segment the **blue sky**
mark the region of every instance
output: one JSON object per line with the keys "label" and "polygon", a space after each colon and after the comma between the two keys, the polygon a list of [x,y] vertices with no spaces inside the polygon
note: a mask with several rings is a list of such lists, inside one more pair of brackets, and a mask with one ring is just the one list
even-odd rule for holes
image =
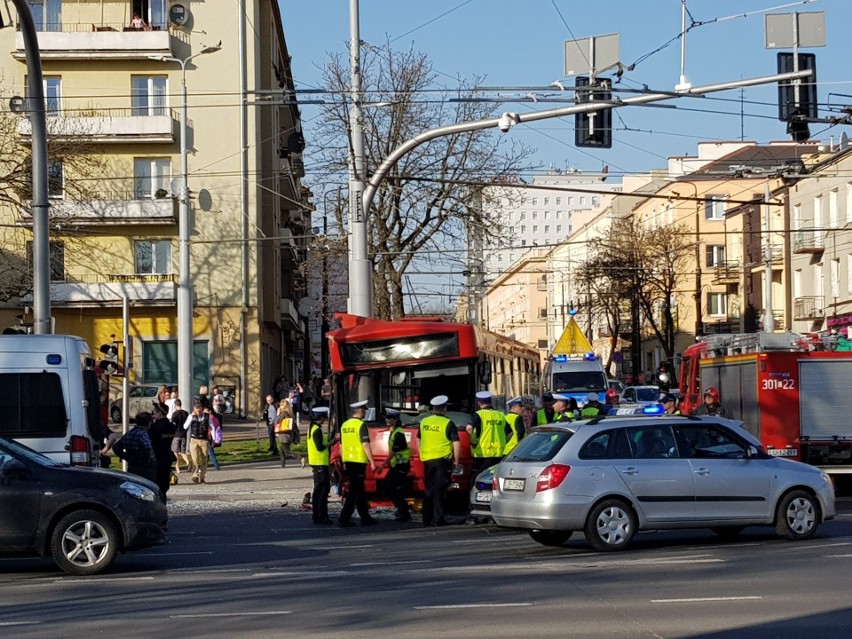
{"label": "blue sky", "polygon": [[[492,87],[523,86],[548,87],[554,80],[564,81],[563,46],[564,40],[617,32],[621,35],[621,60],[629,65],[677,36],[680,30],[680,0],[609,0],[594,2],[571,0],[361,0],[361,37],[367,42],[380,45],[389,38],[397,47],[406,48],[411,44],[431,57],[441,82],[454,87],[456,77],[486,76],[485,84]],[[536,149],[538,162],[595,171],[608,164],[612,173],[635,172],[665,165],[665,157],[693,153],[699,140],[744,138],[761,142],[786,139],[785,125],[776,119],[776,86],[745,89],[741,106],[739,91],[730,91],[707,98],[679,99],[669,103],[678,108],[628,107],[617,111],[612,150],[574,149],[572,120],[551,120],[516,127],[508,134]],[[817,54],[820,102],[852,102],[852,98],[828,94],[852,94],[852,74],[849,70],[849,1],[820,0],[797,4],[783,0],[691,0],[686,3],[694,20],[709,23],[692,29],[687,36],[686,77],[695,86],[775,73],[775,51],[764,49],[764,12],[821,11],[825,12],[828,47],[808,50]],[[319,88],[320,66],[330,51],[345,52],[349,30],[348,0],[281,0],[282,16],[298,88]],[[676,40],[625,74],[622,87],[670,90],[678,83],[680,71],[680,43]],[[511,102],[495,106],[495,113],[555,108],[555,104]],[[310,121],[319,107],[306,105],[302,108],[310,144]],[[826,141],[849,127],[835,127],[819,136]],[[811,125],[814,136],[826,127]],[[750,16],[712,21],[753,12]],[[525,93],[507,91],[506,96],[521,96]]]}

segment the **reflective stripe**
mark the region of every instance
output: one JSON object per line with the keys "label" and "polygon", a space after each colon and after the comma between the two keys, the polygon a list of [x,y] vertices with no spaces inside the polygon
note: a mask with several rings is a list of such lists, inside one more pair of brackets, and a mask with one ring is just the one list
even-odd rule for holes
{"label": "reflective stripe", "polygon": [[361,427],[364,422],[356,418],[350,418],[342,424],[340,431],[341,433],[341,457],[343,462],[356,462],[365,464],[369,462],[366,452],[363,447],[360,437]]}

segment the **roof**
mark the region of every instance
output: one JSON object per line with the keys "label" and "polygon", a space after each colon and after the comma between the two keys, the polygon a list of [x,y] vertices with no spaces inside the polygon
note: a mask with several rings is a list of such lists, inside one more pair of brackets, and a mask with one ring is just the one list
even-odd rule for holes
{"label": "roof", "polygon": [[717,179],[721,177],[731,177],[735,174],[746,169],[745,176],[760,177],[761,174],[771,173],[788,164],[797,164],[801,162],[802,157],[812,155],[818,152],[819,145],[815,143],[799,144],[785,142],[766,145],[747,146],[736,150],[729,154],[710,162],[694,172],[679,177],[677,181],[689,181],[695,179]]}

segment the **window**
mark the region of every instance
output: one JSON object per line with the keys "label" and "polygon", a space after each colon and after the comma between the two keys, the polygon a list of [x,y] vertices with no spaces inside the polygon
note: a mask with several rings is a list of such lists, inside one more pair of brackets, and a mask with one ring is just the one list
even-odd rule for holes
{"label": "window", "polygon": [[562,204],[562,198],[560,197],[556,197],[555,199],[555,203],[557,206]]}
{"label": "window", "polygon": [[802,215],[801,208],[801,204],[797,204],[793,206],[792,223],[792,229],[797,230],[801,228]]}
{"label": "window", "polygon": [[600,201],[599,198],[600,197],[594,196],[596,197],[592,197],[591,200],[592,206],[598,206]]}
{"label": "window", "polygon": [[67,416],[64,403],[64,395],[60,377],[57,373],[39,372],[37,373],[8,373],[0,374],[0,409],[4,418],[0,423],[0,435],[7,437],[65,437],[67,433]]}
{"label": "window", "polygon": [[48,161],[48,196],[51,198],[62,198],[64,195],[64,167],[62,161]]}
{"label": "window", "polygon": [[538,317],[541,319],[545,319],[548,317],[548,313],[547,308],[539,308],[538,311]]}
{"label": "window", "polygon": [[137,199],[147,199],[169,197],[169,184],[171,177],[171,161],[167,158],[135,158],[134,163],[135,195]]}
{"label": "window", "polygon": [[[55,282],[65,282],[64,254],[64,245],[60,242],[51,241],[49,244],[49,259],[50,281]],[[33,264],[33,250],[32,241],[27,241],[27,251],[28,269],[32,272]]]}
{"label": "window", "polygon": [[714,268],[722,265],[725,260],[725,246],[721,245],[708,245],[706,248],[706,266],[709,268]]}
{"label": "window", "polygon": [[579,205],[581,206],[585,206],[586,202],[586,197],[584,196],[580,196],[579,199]]}
{"label": "window", "polygon": [[633,452],[633,457],[637,459],[653,459],[678,457],[678,451],[670,427],[657,425],[658,426],[646,426],[629,429],[628,436]]}
{"label": "window", "polygon": [[549,225],[545,225],[544,227],[544,231],[545,233],[549,233],[550,231],[550,227]]}
{"label": "window", "polygon": [[852,294],[852,254],[847,254],[847,292]]}
{"label": "window", "polygon": [[682,457],[692,458],[743,459],[746,455],[746,446],[727,432],[715,425],[690,425],[677,426],[676,430],[678,446]]}
{"label": "window", "polygon": [[54,116],[59,114],[61,110],[61,76],[44,76],[44,86],[46,115],[50,116]]}
{"label": "window", "polygon": [[708,315],[715,317],[725,317],[727,314],[727,296],[723,293],[708,293]]}
{"label": "window", "polygon": [[518,220],[521,221],[525,219],[526,215],[524,212],[520,212],[518,216]]}
{"label": "window", "polygon": [[525,246],[524,247],[528,244],[527,243],[526,239],[522,239],[521,242],[521,246]]}
{"label": "window", "polygon": [[574,204],[574,198],[572,197],[568,197],[567,200],[568,205],[571,206]]}
{"label": "window", "polygon": [[168,274],[172,272],[171,253],[171,242],[168,240],[142,240],[134,242],[135,264],[135,273],[140,274]]}
{"label": "window", "polygon": [[796,298],[801,296],[802,292],[802,269],[797,269],[794,271],[793,284],[793,297]]}
{"label": "window", "polygon": [[544,211],[544,219],[547,220],[549,219],[550,215],[549,211]]}
{"label": "window", "polygon": [[829,192],[828,219],[828,224],[830,228],[838,228],[838,193],[837,189],[834,189]]}
{"label": "window", "polygon": [[531,202],[533,206],[537,206],[538,204],[538,198],[532,198],[532,200]]}
{"label": "window", "polygon": [[537,233],[539,228],[538,225],[534,225],[533,228],[533,233]]}
{"label": "window", "polygon": [[499,262],[503,262],[503,255],[501,252],[499,255],[498,253],[497,260]]}
{"label": "window", "polygon": [[562,225],[560,224],[558,225],[556,225],[556,231],[557,233],[561,233],[562,231]]}
{"label": "window", "polygon": [[521,227],[521,233],[526,233],[526,227],[527,226],[523,225]]}
{"label": "window", "polygon": [[831,260],[830,269],[830,275],[831,297],[836,299],[840,297],[840,258],[835,258]]}
{"label": "window", "polygon": [[544,206],[548,206],[550,202],[549,197],[545,197],[544,196],[543,201]]}
{"label": "window", "polygon": [[537,220],[538,218],[538,212],[534,211],[532,213],[532,218],[533,220]]}
{"label": "window", "polygon": [[151,116],[167,114],[167,76],[139,76],[133,75],[131,79],[131,92],[132,116]]}
{"label": "window", "polygon": [[616,429],[602,432],[591,439],[582,447],[578,454],[579,459],[628,459],[632,457],[631,451],[626,432],[624,429]]}
{"label": "window", "polygon": [[720,220],[724,219],[726,195],[709,195],[705,200],[705,216],[707,220]]}
{"label": "window", "polygon": [[35,25],[37,31],[47,31],[56,32],[61,31],[61,0],[29,0],[29,4]]}

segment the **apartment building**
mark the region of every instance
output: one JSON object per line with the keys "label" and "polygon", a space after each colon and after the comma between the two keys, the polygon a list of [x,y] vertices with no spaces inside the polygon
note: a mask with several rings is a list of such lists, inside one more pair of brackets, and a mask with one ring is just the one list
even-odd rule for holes
{"label": "apartment building", "polygon": [[[182,81],[187,93],[187,184],[190,194],[190,273],[193,289],[193,387],[190,397],[202,383],[234,388],[241,412],[254,414],[276,376],[299,377],[306,359],[305,322],[294,303],[304,295],[304,278],[299,268],[310,229],[309,191],[301,184],[303,139],[279,5],[275,0],[245,0],[245,16],[236,3],[189,0],[30,0],[41,49],[49,132],[51,303],[56,332],[82,335],[92,347],[122,338],[122,298],[129,298],[133,382],[176,384],[176,285],[179,263],[178,195],[182,184],[181,125]],[[3,259],[27,266],[32,233],[29,203],[24,193],[19,204],[0,204]],[[26,71],[23,37],[16,25],[0,30],[0,74],[3,98],[25,95]],[[4,327],[13,324],[27,305],[28,268],[0,272]],[[27,117],[19,117],[3,135],[14,136],[22,157],[28,155],[30,128]],[[62,147],[68,154],[59,162],[51,153]]]}

